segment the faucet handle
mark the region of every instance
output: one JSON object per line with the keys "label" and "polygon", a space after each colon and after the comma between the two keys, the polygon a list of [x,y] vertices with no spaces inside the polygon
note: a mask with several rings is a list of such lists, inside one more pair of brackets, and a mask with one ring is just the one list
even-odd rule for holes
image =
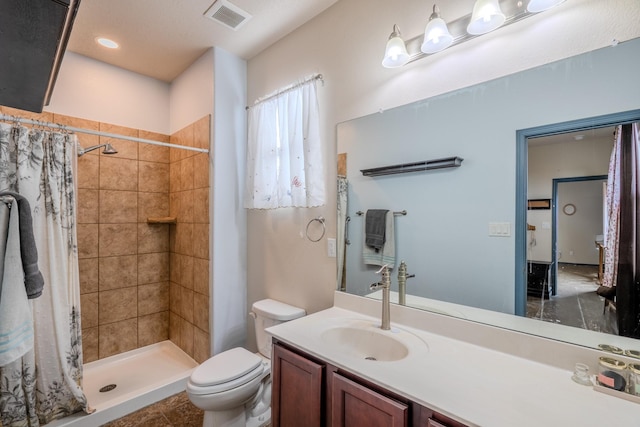
{"label": "faucet handle", "polygon": [[388,264],[384,264],[375,274],[380,274],[384,275],[386,271],[388,274]]}

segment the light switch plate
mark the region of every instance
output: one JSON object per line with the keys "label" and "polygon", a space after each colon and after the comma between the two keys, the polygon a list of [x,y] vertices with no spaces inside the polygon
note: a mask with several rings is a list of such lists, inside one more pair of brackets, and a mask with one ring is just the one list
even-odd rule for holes
{"label": "light switch plate", "polygon": [[336,256],[336,239],[334,238],[328,238],[327,241],[327,256],[331,258],[335,258]]}
{"label": "light switch plate", "polygon": [[511,224],[507,222],[490,222],[489,225],[489,237],[511,237]]}

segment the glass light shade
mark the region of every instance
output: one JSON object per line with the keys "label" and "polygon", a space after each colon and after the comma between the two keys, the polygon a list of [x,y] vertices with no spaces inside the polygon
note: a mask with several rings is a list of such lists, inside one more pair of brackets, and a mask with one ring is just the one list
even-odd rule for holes
{"label": "glass light shade", "polygon": [[385,53],[382,63],[383,66],[387,68],[394,68],[399,67],[405,64],[409,61],[409,56],[404,41],[401,37],[398,27],[394,24],[394,29],[390,36],[386,46]]}
{"label": "glass light shade", "polygon": [[450,46],[453,42],[453,37],[450,33],[445,22],[442,18],[437,17],[437,18],[430,19],[425,29],[424,40],[421,46],[421,50],[423,53],[430,54],[438,52],[443,50]]}
{"label": "glass light shade", "polygon": [[560,4],[566,0],[530,0],[527,6],[527,11],[532,13],[536,13],[544,11]]}
{"label": "glass light shade", "polygon": [[500,27],[504,23],[506,18],[502,12],[498,0],[477,0],[475,4],[470,22],[467,28],[467,32],[472,35],[478,35],[487,33]]}

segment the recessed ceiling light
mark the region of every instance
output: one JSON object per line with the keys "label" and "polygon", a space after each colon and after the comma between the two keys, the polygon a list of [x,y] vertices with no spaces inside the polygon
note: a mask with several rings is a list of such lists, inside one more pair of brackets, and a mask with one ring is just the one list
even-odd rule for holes
{"label": "recessed ceiling light", "polygon": [[577,135],[576,136],[575,134],[574,139],[578,141],[579,140],[580,140],[584,139],[584,135],[580,134]]}
{"label": "recessed ceiling light", "polygon": [[99,37],[100,38],[96,38],[96,42],[101,45],[107,48],[111,49],[115,49],[119,47],[118,43],[112,40],[107,38]]}

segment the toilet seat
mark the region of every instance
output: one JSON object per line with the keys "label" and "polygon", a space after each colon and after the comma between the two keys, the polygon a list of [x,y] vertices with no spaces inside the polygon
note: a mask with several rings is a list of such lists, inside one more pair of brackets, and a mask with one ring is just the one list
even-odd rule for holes
{"label": "toilet seat", "polygon": [[261,376],[264,371],[264,366],[263,359],[255,354],[243,348],[239,347],[221,353],[209,359],[194,370],[187,385],[188,391],[193,394],[211,394],[224,392],[251,382]]}

